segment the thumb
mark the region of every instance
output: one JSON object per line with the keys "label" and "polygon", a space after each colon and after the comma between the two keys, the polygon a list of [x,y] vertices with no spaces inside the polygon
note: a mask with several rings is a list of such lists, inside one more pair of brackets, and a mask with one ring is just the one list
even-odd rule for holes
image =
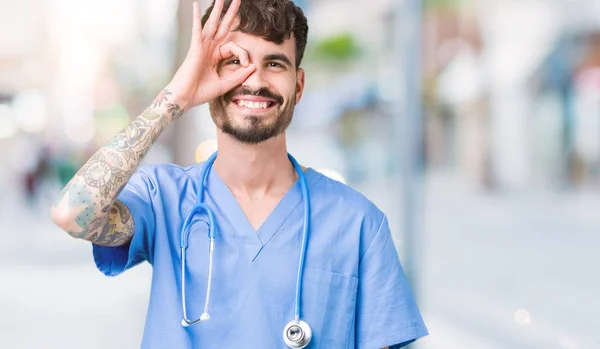
{"label": "thumb", "polygon": [[246,67],[242,67],[238,69],[234,72],[221,79],[221,83],[222,91],[229,91],[243,83],[255,70],[256,68],[254,64],[250,64]]}

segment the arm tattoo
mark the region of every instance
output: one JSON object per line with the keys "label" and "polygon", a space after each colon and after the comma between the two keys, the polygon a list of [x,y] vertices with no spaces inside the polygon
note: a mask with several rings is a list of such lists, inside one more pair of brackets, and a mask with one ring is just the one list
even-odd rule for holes
{"label": "arm tattoo", "polygon": [[133,218],[128,208],[121,202],[118,201],[111,207],[107,222],[103,225],[100,230],[96,230],[90,237],[89,240],[99,245],[112,246],[118,246],[128,242],[134,234],[134,223]]}
{"label": "arm tattoo", "polygon": [[163,90],[146,110],[128,125],[87,161],[63,190],[54,206],[68,210],[70,219],[76,224],[76,228],[68,230],[71,235],[91,241],[98,244],[114,246],[123,244],[129,241],[134,231],[134,225],[131,213],[125,205],[117,201],[118,195],[137,168],[145,155],[152,145],[170,122],[180,117],[184,111],[184,103],[173,100],[173,96],[168,90]]}
{"label": "arm tattoo", "polygon": [[83,238],[88,232],[89,224],[88,224],[94,213],[95,209],[95,205],[92,199],[91,191],[86,187],[76,182],[69,188],[69,205],[72,207],[80,207],[79,214],[75,218],[75,222],[83,229],[81,232],[77,232],[77,237]]}
{"label": "arm tattoo", "polygon": [[168,113],[171,115],[173,120],[177,119],[184,113],[184,109],[185,105],[181,103],[177,104],[173,103],[173,96],[171,92],[165,89],[164,88],[152,104],[150,108],[155,108],[164,105],[167,109]]}

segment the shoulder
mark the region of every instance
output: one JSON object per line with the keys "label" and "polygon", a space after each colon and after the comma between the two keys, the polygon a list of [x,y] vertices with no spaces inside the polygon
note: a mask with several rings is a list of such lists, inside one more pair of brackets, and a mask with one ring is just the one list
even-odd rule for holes
{"label": "shoulder", "polygon": [[341,206],[355,214],[372,215],[379,219],[383,218],[383,212],[369,199],[363,194],[348,185],[327,176],[313,169],[309,169],[318,177],[315,181],[311,191],[311,198],[315,200],[320,200],[328,202],[332,204]]}
{"label": "shoulder", "polygon": [[363,194],[349,186],[336,180],[326,176],[315,170],[311,169],[318,177],[310,189],[311,205],[317,205],[330,214],[342,217],[346,217],[360,222],[364,237],[368,240],[372,239],[374,234],[378,232],[386,219],[383,211],[374,203]]}
{"label": "shoulder", "polygon": [[163,163],[159,164],[153,164],[140,166],[136,172],[137,175],[145,176],[148,180],[159,182],[168,182],[193,179],[196,178],[203,165],[203,163],[196,164],[191,166],[185,167],[179,165],[168,163]]}
{"label": "shoulder", "polygon": [[195,180],[198,176],[198,174],[202,167],[202,164],[197,164],[192,166],[186,167],[168,163],[152,164],[140,166],[129,180],[124,191],[144,192],[153,193],[156,195],[167,193],[171,194],[181,192],[181,189],[189,185],[195,186]]}

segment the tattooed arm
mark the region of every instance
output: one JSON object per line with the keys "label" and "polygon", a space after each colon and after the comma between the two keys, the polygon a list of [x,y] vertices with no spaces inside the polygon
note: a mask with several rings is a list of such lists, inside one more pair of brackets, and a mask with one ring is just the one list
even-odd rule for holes
{"label": "tattooed arm", "polygon": [[[236,17],[241,0],[233,0],[224,16],[220,18],[223,0],[216,0],[215,7],[205,25],[201,25],[199,2],[193,1],[193,24],[190,48],[184,61],[167,87],[144,113],[139,116],[111,141],[98,151],[78,172],[64,189],[52,209],[51,216],[55,223],[74,237],[84,239],[100,245],[115,246],[122,245],[131,240],[134,230],[134,223],[129,209],[116,198],[139,165],[141,160],[152,144],[170,122],[183,114],[183,108],[188,109],[205,103],[222,95],[243,83],[256,69],[249,59],[248,52],[232,42],[224,43],[226,36],[229,32]],[[221,76],[218,71],[219,62],[234,56],[242,63],[236,70]]]}
{"label": "tattooed arm", "polygon": [[175,101],[170,91],[164,90],[151,105],[139,116],[92,156],[77,173],[62,191],[52,208],[51,215],[54,222],[73,237],[87,240],[100,245],[113,246],[123,245],[131,240],[134,230],[133,218],[128,208],[116,198],[137,168],[147,151],[169,123],[182,115],[185,102]]}

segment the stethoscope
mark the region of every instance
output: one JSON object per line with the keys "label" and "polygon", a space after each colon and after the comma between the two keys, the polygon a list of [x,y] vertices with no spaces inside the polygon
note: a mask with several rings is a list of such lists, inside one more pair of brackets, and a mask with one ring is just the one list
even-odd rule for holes
{"label": "stethoscope", "polygon": [[[184,222],[181,229],[181,293],[183,313],[183,319],[181,323],[184,328],[210,319],[208,311],[211,289],[213,262],[215,243],[216,226],[214,214],[210,208],[202,202],[205,189],[205,183],[211,168],[217,156],[217,151],[206,160],[201,173],[196,205],[190,212]],[[188,319],[187,314],[185,287],[185,255],[188,242],[189,230],[193,217],[201,211],[205,212],[208,217],[209,257],[209,265],[206,297],[203,314],[196,320],[192,320]],[[287,346],[295,349],[305,348],[309,343],[312,337],[312,331],[309,325],[304,321],[300,320],[301,298],[304,264],[307,246],[310,211],[308,188],[304,174],[301,167],[293,157],[288,154],[289,159],[293,165],[297,173],[301,185],[302,197],[304,204],[303,235],[297,278],[295,306],[295,318],[286,325],[283,332],[283,338]]]}

